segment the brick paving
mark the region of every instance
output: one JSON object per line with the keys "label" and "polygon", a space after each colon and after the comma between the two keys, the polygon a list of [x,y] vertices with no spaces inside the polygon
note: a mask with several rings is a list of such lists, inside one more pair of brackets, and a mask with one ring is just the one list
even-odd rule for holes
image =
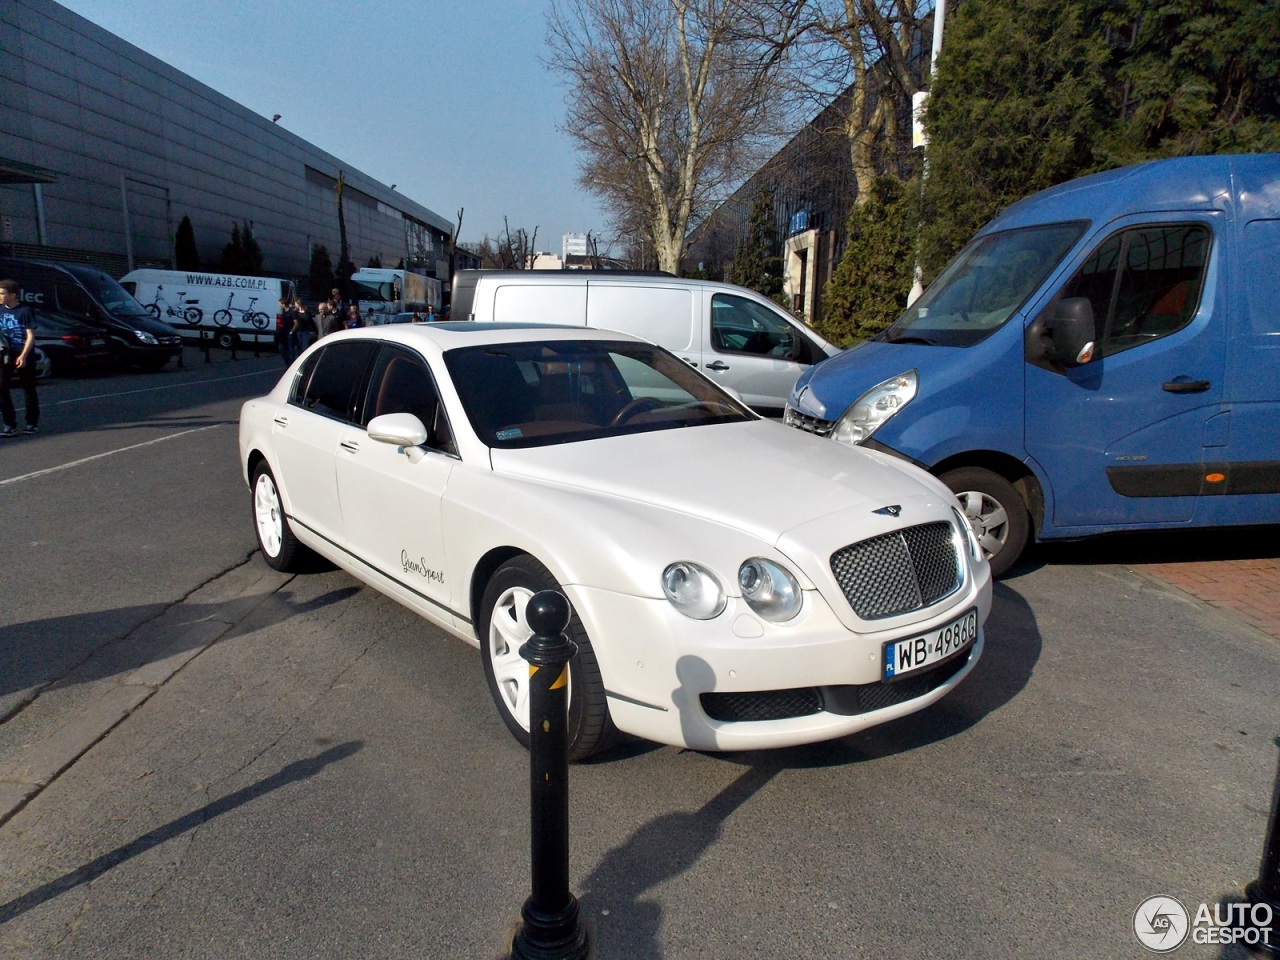
{"label": "brick paving", "polygon": [[1280,640],[1280,526],[1159,532],[1110,536],[1041,548],[1048,562],[1082,563],[1119,563],[1220,609]]}

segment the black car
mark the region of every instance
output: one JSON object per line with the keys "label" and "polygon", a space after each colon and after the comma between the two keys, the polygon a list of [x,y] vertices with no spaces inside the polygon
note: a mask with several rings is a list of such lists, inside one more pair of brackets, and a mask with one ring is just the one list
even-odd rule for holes
{"label": "black car", "polygon": [[17,259],[0,258],[0,276],[16,279],[21,286],[20,301],[33,307],[50,309],[105,332],[118,358],[147,370],[157,370],[182,352],[182,341],[177,331],[168,324],[154,318],[109,275],[92,267],[79,264],[49,263]]}
{"label": "black car", "polygon": [[76,319],[45,310],[32,311],[35,346],[41,349],[49,359],[53,376],[84,372],[111,364],[114,358],[114,352],[107,333],[99,328],[89,326]]}

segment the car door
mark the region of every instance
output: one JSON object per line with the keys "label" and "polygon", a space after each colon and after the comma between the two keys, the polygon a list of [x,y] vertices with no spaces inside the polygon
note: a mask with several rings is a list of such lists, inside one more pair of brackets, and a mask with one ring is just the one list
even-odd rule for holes
{"label": "car door", "polygon": [[[339,443],[336,476],[347,550],[365,564],[412,593],[422,614],[447,624],[452,624],[449,602],[450,584],[441,527],[442,497],[457,459],[452,437],[432,376],[423,358],[406,348],[384,343],[374,363],[360,417],[345,429]],[[391,413],[412,413],[429,430],[426,442],[418,448],[406,449],[370,438],[366,429],[372,418]]]}
{"label": "car door", "polygon": [[343,525],[338,493],[335,462],[343,436],[356,415],[355,404],[377,345],[368,341],[345,341],[334,343],[311,354],[299,370],[288,403],[275,414],[272,433],[276,460],[276,479],[284,491],[291,511],[291,520],[337,545],[342,543]]}
{"label": "car door", "polygon": [[1027,450],[1043,469],[1052,487],[1052,523],[1057,527],[1165,523],[1191,520],[1202,485],[1206,448],[1219,442],[1214,422],[1224,408],[1224,308],[1218,294],[1225,291],[1225,259],[1214,247],[1212,215],[1162,223],[1130,222],[1095,245],[1056,298],[1084,297],[1092,304],[1097,344],[1091,362],[1059,369],[1029,361],[1025,366],[1025,433]]}
{"label": "car door", "polygon": [[737,391],[748,405],[764,415],[780,416],[792,388],[805,368],[827,355],[801,332],[797,324],[772,308],[751,298],[732,293],[707,291],[705,335],[703,346],[703,369],[716,382]]}

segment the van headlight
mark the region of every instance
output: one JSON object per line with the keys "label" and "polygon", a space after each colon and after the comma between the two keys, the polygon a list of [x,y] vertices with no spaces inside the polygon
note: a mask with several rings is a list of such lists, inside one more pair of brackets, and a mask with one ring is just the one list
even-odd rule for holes
{"label": "van headlight", "polygon": [[133,334],[141,343],[152,345],[157,345],[158,341],[154,336],[144,331],[134,330]]}
{"label": "van headlight", "polygon": [[669,565],[663,572],[662,583],[664,593],[669,601],[683,614],[697,620],[709,620],[720,614],[726,606],[725,594],[719,582],[712,573],[700,565],[689,561],[680,561]]}
{"label": "van headlight", "polygon": [[836,423],[830,434],[831,438],[849,445],[858,445],[870,437],[876,429],[894,415],[916,396],[918,385],[917,371],[911,370],[895,376],[867,390],[850,405]]}
{"label": "van headlight", "polygon": [[802,592],[794,576],[782,566],[770,560],[757,557],[746,561],[739,567],[738,582],[744,599],[752,610],[762,618],[771,622],[785,622],[795,617],[801,608]]}

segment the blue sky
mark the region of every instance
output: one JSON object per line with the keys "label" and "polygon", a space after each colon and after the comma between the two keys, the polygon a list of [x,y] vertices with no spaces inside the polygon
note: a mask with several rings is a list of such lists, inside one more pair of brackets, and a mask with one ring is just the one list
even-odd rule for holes
{"label": "blue sky", "polygon": [[537,249],[559,252],[564,232],[590,232],[609,239],[607,218],[592,196],[578,185],[577,153],[571,141],[556,129],[563,122],[566,88],[545,65],[545,0],[218,0],[162,0],[60,0],[66,7],[262,115],[282,114],[281,125],[452,221],[463,207],[462,241],[478,241],[486,233],[497,239],[506,215],[512,228],[537,229]]}

